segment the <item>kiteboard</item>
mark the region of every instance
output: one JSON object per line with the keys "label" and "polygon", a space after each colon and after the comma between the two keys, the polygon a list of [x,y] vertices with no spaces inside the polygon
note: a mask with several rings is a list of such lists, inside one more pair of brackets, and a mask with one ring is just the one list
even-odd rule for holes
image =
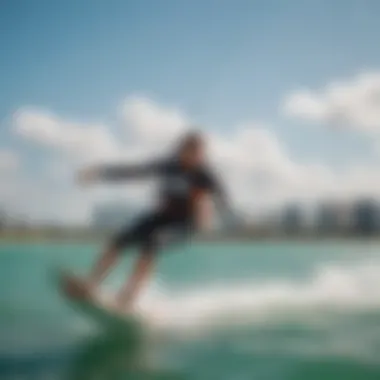
{"label": "kiteboard", "polygon": [[73,289],[83,289],[85,286],[85,282],[81,278],[66,271],[59,271],[57,278],[58,288],[70,306],[103,327],[109,329],[113,329],[118,328],[125,333],[134,332],[141,329],[142,322],[138,315],[132,312],[122,312],[117,309],[112,302],[107,302],[101,298],[99,294],[91,294],[91,296],[82,296],[74,295]]}

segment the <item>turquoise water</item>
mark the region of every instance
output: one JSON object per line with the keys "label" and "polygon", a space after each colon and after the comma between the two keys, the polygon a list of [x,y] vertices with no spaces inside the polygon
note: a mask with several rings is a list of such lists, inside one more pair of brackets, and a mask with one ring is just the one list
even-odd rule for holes
{"label": "turquoise water", "polygon": [[[219,243],[197,244],[161,256],[155,277],[142,296],[139,306],[145,325],[145,338],[135,342],[119,333],[106,332],[70,308],[58,294],[53,275],[55,266],[65,266],[83,274],[92,262],[99,247],[87,245],[55,245],[49,244],[27,245],[7,244],[0,247],[0,379],[206,379],[266,379],[270,380],[305,379],[380,379],[380,246],[372,242],[338,242],[320,243]],[[105,294],[112,293],[128,274],[133,257],[132,251],[104,284]]]}

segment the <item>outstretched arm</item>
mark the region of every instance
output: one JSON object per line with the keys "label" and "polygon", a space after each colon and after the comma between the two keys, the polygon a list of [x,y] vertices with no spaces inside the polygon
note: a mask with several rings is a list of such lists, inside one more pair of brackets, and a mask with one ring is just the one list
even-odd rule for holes
{"label": "outstretched arm", "polygon": [[129,179],[141,178],[153,175],[159,174],[164,164],[157,162],[153,162],[155,163],[150,163],[138,165],[125,165],[125,164],[105,166],[98,166],[86,168],[80,171],[78,175],[78,179],[80,183],[87,184],[92,182],[101,181],[117,181]]}

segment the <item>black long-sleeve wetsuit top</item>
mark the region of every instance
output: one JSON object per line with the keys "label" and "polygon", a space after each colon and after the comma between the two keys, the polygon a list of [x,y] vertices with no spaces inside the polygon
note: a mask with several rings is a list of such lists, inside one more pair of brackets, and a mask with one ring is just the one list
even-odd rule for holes
{"label": "black long-sleeve wetsuit top", "polygon": [[225,207],[226,203],[226,197],[221,185],[212,171],[204,165],[200,167],[189,169],[185,168],[176,160],[164,160],[141,165],[119,165],[100,168],[100,175],[103,180],[118,180],[149,177],[154,176],[160,178],[162,181],[160,189],[160,210],[157,210],[181,222],[192,221],[194,216],[193,203],[193,195],[195,190],[203,190],[213,195],[218,202]]}

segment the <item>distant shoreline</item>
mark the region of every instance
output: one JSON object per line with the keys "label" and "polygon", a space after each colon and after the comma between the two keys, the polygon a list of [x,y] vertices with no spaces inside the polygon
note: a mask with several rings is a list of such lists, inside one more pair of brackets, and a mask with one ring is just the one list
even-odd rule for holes
{"label": "distant shoreline", "polygon": [[[340,241],[344,242],[349,241],[357,241],[380,242],[380,235],[366,235],[342,233],[330,234],[323,234],[301,233],[297,234],[271,233],[238,233],[229,235],[207,235],[195,237],[194,241],[207,243],[232,242],[307,242]],[[22,243],[26,244],[31,243],[88,243],[100,243],[106,241],[113,233],[109,231],[87,232],[73,230],[69,233],[60,231],[32,230],[27,231],[8,230],[4,231],[0,231],[0,244],[5,243]]]}

